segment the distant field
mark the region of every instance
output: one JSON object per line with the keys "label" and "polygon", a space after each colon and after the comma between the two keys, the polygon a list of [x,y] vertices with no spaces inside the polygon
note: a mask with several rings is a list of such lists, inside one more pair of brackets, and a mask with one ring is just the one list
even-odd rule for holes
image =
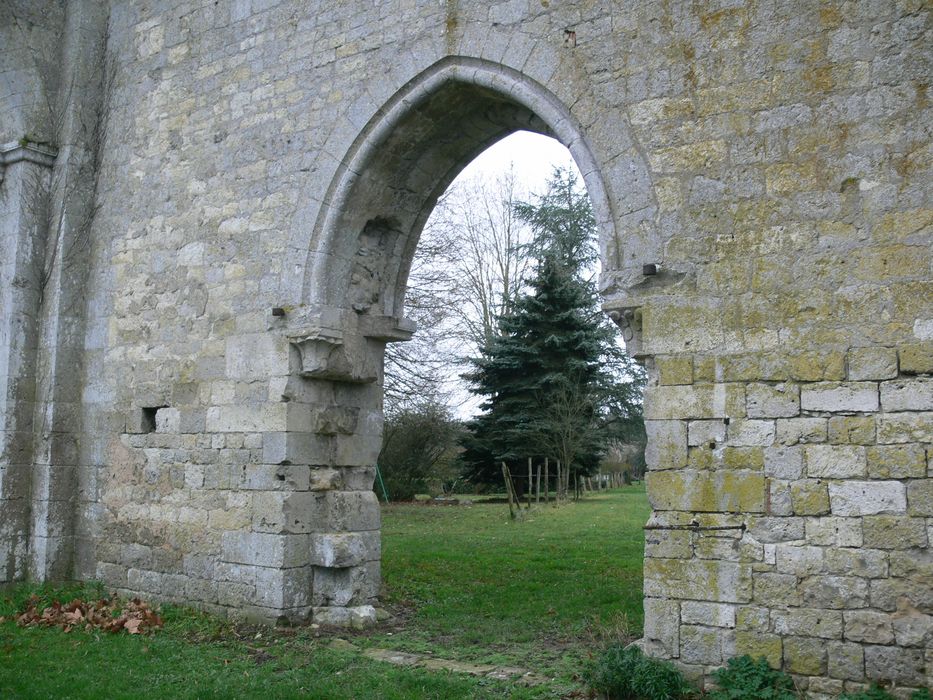
{"label": "distant field", "polygon": [[[18,628],[10,621],[0,623],[0,698],[128,698],[141,696],[175,698],[255,697],[270,698],[545,698],[571,691],[582,660],[608,637],[637,637],[641,629],[643,526],[649,512],[643,488],[637,486],[601,493],[556,509],[542,506],[520,522],[509,523],[507,505],[498,503],[467,506],[387,505],[383,512],[383,555],[384,601],[396,617],[373,632],[340,635],[356,647],[330,648],[334,636],[306,628],[282,631],[229,625],[221,620],[180,608],[165,607],[166,629],[150,637]],[[358,649],[379,647],[462,661],[522,667],[555,679],[546,686],[526,689],[504,682],[449,673],[401,668],[364,658]],[[0,595],[0,615],[9,617],[28,591],[22,588]],[[60,595],[69,599],[82,591],[69,589]]]}

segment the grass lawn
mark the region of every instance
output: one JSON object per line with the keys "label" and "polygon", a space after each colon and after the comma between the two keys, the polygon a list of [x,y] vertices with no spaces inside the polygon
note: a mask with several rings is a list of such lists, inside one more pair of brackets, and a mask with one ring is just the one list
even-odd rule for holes
{"label": "grass lawn", "polygon": [[[585,501],[556,509],[541,507],[521,522],[509,523],[505,504],[462,506],[391,505],[384,508],[383,537],[384,601],[396,618],[371,632],[338,634],[358,648],[381,647],[458,660],[522,667],[555,680],[535,688],[457,674],[403,668],[367,659],[357,650],[330,648],[333,634],[307,628],[277,630],[233,625],[186,609],[165,606],[166,629],[147,637],[19,627],[9,621],[0,624],[0,698],[253,698],[549,698],[571,693],[582,660],[608,636],[637,636],[641,628],[642,527],[649,513],[643,488],[636,486],[589,496]],[[21,587],[0,597],[0,616],[10,616],[29,592]],[[61,597],[72,598],[77,591],[65,591]]]}

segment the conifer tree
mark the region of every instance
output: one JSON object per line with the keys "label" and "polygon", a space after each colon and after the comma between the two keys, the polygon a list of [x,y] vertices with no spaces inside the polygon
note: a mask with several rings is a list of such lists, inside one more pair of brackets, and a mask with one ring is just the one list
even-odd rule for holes
{"label": "conifer tree", "polygon": [[485,397],[481,414],[469,422],[463,456],[468,476],[475,481],[493,483],[501,481],[500,461],[507,461],[517,467],[530,457],[560,459],[576,473],[592,474],[609,440],[618,437],[623,424],[640,422],[640,391],[631,383],[641,377],[615,343],[615,333],[599,309],[596,287],[589,278],[595,258],[595,223],[587,194],[571,172],[555,170],[546,193],[535,202],[518,204],[515,213],[532,227],[535,236],[529,251],[537,263],[527,292],[517,299],[511,313],[500,319],[501,334],[482,347],[480,356],[471,360],[472,370],[465,376],[472,384],[472,392]]}

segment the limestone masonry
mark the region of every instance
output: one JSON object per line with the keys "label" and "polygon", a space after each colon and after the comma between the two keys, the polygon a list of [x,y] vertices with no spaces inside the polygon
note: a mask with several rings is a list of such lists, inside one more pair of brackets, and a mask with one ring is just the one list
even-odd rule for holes
{"label": "limestone masonry", "polygon": [[600,223],[605,307],[651,375],[646,401],[651,518],[646,528],[644,648],[700,677],[736,654],[762,655],[794,674],[812,698],[830,697],[873,680],[893,681],[901,693],[933,684],[933,273],[931,6],[921,0],[754,0],[670,1],[260,0],[0,0],[0,580],[95,578],[116,589],[253,618],[364,624],[373,620],[380,579],[379,506],[371,489],[381,430],[382,349],[415,330],[402,317],[406,273],[421,227],[444,186],[484,147],[518,128],[550,134],[569,147],[583,173]]}

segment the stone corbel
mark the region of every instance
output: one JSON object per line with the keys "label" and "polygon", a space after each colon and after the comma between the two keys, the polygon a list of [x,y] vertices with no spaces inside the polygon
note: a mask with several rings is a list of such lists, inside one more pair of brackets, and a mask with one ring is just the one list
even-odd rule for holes
{"label": "stone corbel", "polygon": [[318,313],[305,315],[302,319],[302,327],[290,329],[288,335],[290,341],[297,349],[301,358],[300,375],[309,378],[354,383],[371,383],[377,380],[380,373],[382,358],[381,352],[385,343],[409,340],[414,330],[414,324],[406,319],[398,319],[393,317],[364,315],[333,309],[326,309]]}
{"label": "stone corbel", "polygon": [[618,325],[622,333],[628,354],[637,360],[643,359],[642,318],[642,312],[640,307],[623,307],[619,308],[608,309],[609,318]]}

